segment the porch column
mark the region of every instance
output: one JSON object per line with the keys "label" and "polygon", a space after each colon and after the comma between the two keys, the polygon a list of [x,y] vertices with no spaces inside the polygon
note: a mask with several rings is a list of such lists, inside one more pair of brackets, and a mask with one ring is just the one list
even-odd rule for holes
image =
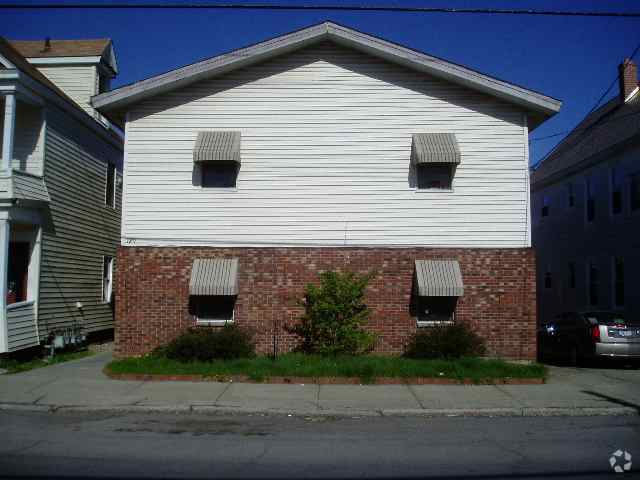
{"label": "porch column", "polygon": [[15,121],[16,115],[16,98],[14,93],[9,93],[4,96],[4,117],[3,140],[2,157],[0,167],[0,171],[5,171],[10,169],[13,156],[14,144]]}
{"label": "porch column", "polygon": [[8,261],[10,234],[10,223],[7,211],[0,211],[0,352],[7,352],[8,348],[8,326],[7,321],[8,265]]}

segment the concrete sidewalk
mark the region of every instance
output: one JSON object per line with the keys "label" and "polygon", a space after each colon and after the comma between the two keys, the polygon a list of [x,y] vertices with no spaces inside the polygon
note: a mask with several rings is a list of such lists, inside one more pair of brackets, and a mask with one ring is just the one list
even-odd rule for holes
{"label": "concrete sidewalk", "polygon": [[640,370],[606,369],[584,369],[552,367],[549,382],[544,385],[501,385],[495,386],[429,385],[417,386],[395,385],[284,385],[196,382],[151,382],[111,380],[102,373],[103,366],[111,359],[110,354],[99,355],[19,374],[0,376],[0,409],[61,410],[212,412],[265,413],[269,414],[374,416],[397,415],[447,416],[463,415],[486,416],[593,415],[637,415],[640,411]]}

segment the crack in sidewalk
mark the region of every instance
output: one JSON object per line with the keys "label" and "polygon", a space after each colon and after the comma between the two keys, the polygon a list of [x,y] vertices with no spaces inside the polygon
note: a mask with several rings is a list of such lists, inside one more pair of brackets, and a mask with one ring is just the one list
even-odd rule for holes
{"label": "crack in sidewalk", "polygon": [[408,385],[405,385],[409,391],[420,407],[421,409],[425,410],[426,408],[420,399],[417,395],[415,391],[413,390],[412,386],[407,384]]}

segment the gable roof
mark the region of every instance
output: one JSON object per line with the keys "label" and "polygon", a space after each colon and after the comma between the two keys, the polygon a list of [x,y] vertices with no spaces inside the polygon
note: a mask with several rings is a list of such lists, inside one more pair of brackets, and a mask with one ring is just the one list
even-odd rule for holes
{"label": "gable roof", "polygon": [[80,106],[35,67],[31,64],[12,46],[12,42],[0,36],[0,57],[4,58],[11,64],[9,68],[14,68],[26,75],[36,83],[52,92],[54,98],[58,98],[65,106],[67,110],[71,112],[94,129],[107,137],[121,148],[123,143],[122,138],[111,129],[107,129],[100,123],[92,117]]}
{"label": "gable roof", "polygon": [[531,182],[533,187],[551,182],[566,175],[571,174],[584,168],[616,148],[634,139],[640,140],[640,94],[637,93],[625,103],[617,96],[586,116],[562,141],[556,148],[531,174]]}
{"label": "gable roof", "polygon": [[[47,63],[45,59],[59,59],[64,58],[75,59],[86,57],[92,61],[97,58],[117,74],[117,65],[112,42],[108,37],[104,39],[62,40],[53,39],[43,40],[15,40],[10,42],[15,49],[24,57],[29,59],[34,63]],[[44,45],[48,41],[48,46]]]}
{"label": "gable roof", "polygon": [[324,22],[253,45],[182,67],[93,97],[92,105],[107,116],[122,119],[122,113],[127,106],[147,98],[216,76],[323,41],[330,41],[457,84],[492,95],[519,106],[530,112],[529,124],[530,130],[559,111],[561,104],[559,100],[483,74],[476,71],[349,28],[332,22]]}

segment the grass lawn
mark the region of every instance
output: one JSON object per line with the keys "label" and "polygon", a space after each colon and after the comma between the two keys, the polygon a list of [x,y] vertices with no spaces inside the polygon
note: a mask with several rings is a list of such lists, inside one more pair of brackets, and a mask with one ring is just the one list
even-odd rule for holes
{"label": "grass lawn", "polygon": [[546,368],[539,364],[523,365],[510,363],[500,360],[490,360],[471,358],[447,361],[443,360],[416,360],[399,357],[371,356],[349,357],[325,357],[295,353],[281,355],[275,360],[268,357],[261,357],[223,361],[182,363],[178,361],[151,355],[138,358],[127,358],[111,362],[106,368],[115,374],[199,375],[211,377],[228,377],[234,375],[245,375],[255,381],[263,381],[271,377],[357,377],[364,383],[370,383],[376,378],[382,377],[405,378],[417,377],[446,378],[460,380],[467,379],[478,382],[496,379],[515,378],[545,378]]}
{"label": "grass lawn", "polygon": [[93,353],[88,351],[80,351],[76,352],[65,352],[55,354],[52,359],[34,358],[28,360],[6,359],[0,359],[0,368],[6,370],[10,374],[23,372],[34,369],[78,359],[84,358],[93,355]]}

